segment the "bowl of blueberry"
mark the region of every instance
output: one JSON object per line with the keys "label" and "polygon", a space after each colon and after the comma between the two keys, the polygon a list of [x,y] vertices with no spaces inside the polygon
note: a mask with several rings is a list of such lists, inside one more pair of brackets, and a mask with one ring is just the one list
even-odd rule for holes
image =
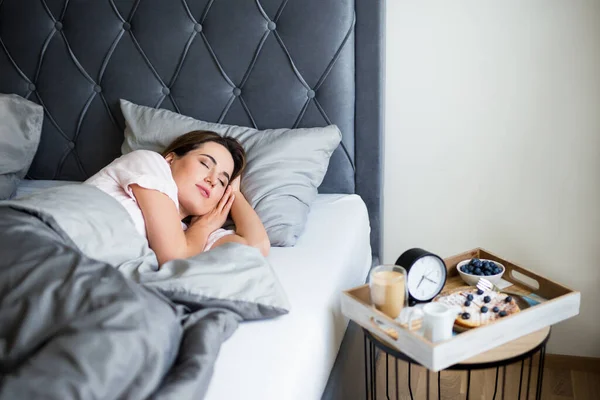
{"label": "bowl of blueberry", "polygon": [[462,279],[468,284],[475,287],[480,278],[484,278],[496,285],[498,284],[505,270],[504,266],[496,261],[484,259],[473,258],[458,263],[457,268]]}

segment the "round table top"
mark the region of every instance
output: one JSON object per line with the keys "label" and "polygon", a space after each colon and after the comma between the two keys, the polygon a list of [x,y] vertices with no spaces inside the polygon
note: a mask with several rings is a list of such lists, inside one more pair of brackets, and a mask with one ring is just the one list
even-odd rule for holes
{"label": "round table top", "polygon": [[547,340],[550,333],[550,327],[546,327],[542,329],[509,342],[468,359],[460,362],[461,365],[476,364],[495,363],[516,358],[526,353],[536,349]]}

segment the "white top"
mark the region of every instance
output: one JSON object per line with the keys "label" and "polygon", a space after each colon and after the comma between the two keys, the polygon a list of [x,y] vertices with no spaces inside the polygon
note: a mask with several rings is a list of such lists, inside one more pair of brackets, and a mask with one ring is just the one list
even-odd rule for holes
{"label": "white top", "polygon": [[310,209],[305,229],[294,247],[272,247],[268,258],[292,306],[289,314],[272,319],[240,323],[238,330],[222,345],[205,400],[227,400],[232,399],[255,400],[320,400],[349,320],[343,316],[340,309],[341,291],[364,284],[371,264],[370,231],[367,209],[362,199],[356,195],[318,194]]}
{"label": "white top", "polygon": [[[135,184],[147,189],[156,190],[168,196],[174,203],[179,213],[178,191],[176,183],[173,178],[169,164],[159,153],[147,150],[137,150],[118,158],[84,182],[95,186],[120,202],[130,215],[139,233],[147,238],[144,218],[131,188]],[[210,249],[215,242],[222,237],[234,232],[223,229],[218,229],[209,235],[204,251]],[[182,222],[182,230],[188,229],[186,225]]]}

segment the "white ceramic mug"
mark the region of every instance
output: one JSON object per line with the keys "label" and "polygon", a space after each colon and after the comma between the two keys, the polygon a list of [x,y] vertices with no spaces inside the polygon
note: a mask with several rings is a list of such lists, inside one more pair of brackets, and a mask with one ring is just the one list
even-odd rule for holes
{"label": "white ceramic mug", "polygon": [[423,307],[417,308],[413,307],[405,310],[403,317],[411,330],[413,320],[422,318],[422,323],[421,332],[425,338],[432,342],[436,342],[446,340],[452,337],[453,325],[460,309],[458,307],[436,302],[432,302],[424,305]]}

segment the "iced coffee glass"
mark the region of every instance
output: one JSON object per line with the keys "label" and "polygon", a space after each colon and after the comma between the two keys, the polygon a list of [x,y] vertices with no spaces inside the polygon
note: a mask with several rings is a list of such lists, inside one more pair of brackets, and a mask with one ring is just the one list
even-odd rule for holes
{"label": "iced coffee glass", "polygon": [[408,305],[406,282],[406,270],[400,266],[392,265],[381,265],[371,269],[369,280],[371,304],[375,307],[388,316],[393,319],[397,318],[403,308]]}

